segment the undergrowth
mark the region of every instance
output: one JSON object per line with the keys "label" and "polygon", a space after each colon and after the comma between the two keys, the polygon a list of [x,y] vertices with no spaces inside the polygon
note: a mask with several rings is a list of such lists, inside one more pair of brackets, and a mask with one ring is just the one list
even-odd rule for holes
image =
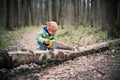
{"label": "undergrowth", "polygon": [[116,45],[110,44],[108,47],[109,50],[111,51],[115,54],[119,55],[120,57],[120,44]]}
{"label": "undergrowth", "polygon": [[60,28],[57,33],[57,36],[58,40],[62,41],[69,44],[75,44],[88,45],[96,43],[105,41],[106,39],[107,41],[107,33],[104,31],[96,30],[95,28],[87,27],[79,26],[78,29],[76,29],[72,26],[65,26],[64,29],[62,29]]}

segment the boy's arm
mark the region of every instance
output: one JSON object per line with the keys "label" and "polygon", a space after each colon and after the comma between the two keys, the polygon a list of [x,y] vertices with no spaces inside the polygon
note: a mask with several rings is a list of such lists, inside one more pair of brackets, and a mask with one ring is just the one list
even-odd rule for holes
{"label": "boy's arm", "polygon": [[54,36],[55,37],[51,40],[54,42],[56,42],[56,37]]}
{"label": "boy's arm", "polygon": [[51,39],[53,42],[56,42],[56,36],[54,34]]}
{"label": "boy's arm", "polygon": [[41,32],[37,35],[36,39],[37,41],[43,43],[45,39],[43,38],[45,34],[42,32]]}

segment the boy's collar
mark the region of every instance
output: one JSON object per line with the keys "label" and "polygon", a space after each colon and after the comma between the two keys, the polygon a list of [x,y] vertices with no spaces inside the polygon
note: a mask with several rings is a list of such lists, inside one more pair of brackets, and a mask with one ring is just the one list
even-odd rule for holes
{"label": "boy's collar", "polygon": [[42,28],[48,33],[48,30],[46,25],[45,27]]}
{"label": "boy's collar", "polygon": [[44,30],[50,35],[52,34],[49,34],[47,27],[48,26],[43,27]]}

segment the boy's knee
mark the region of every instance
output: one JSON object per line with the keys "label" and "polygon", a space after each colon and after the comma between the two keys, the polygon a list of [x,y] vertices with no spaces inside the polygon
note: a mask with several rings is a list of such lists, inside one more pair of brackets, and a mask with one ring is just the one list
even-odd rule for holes
{"label": "boy's knee", "polygon": [[37,42],[39,46],[39,50],[47,50],[45,46],[46,45],[41,44],[43,43]]}
{"label": "boy's knee", "polygon": [[48,49],[42,48],[40,46],[39,50],[46,50]]}
{"label": "boy's knee", "polygon": [[43,44],[39,42],[38,41],[39,46],[39,50],[48,50],[46,49],[51,50],[53,51],[55,49],[51,48],[48,48]]}

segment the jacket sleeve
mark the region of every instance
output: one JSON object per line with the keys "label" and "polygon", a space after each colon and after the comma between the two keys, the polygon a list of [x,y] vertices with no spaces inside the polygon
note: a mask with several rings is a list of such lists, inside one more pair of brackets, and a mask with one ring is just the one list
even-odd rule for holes
{"label": "jacket sleeve", "polygon": [[56,36],[54,36],[52,40],[54,43],[56,40]]}
{"label": "jacket sleeve", "polygon": [[45,35],[43,31],[39,33],[36,38],[37,42],[43,43],[44,39],[45,41],[44,37]]}

